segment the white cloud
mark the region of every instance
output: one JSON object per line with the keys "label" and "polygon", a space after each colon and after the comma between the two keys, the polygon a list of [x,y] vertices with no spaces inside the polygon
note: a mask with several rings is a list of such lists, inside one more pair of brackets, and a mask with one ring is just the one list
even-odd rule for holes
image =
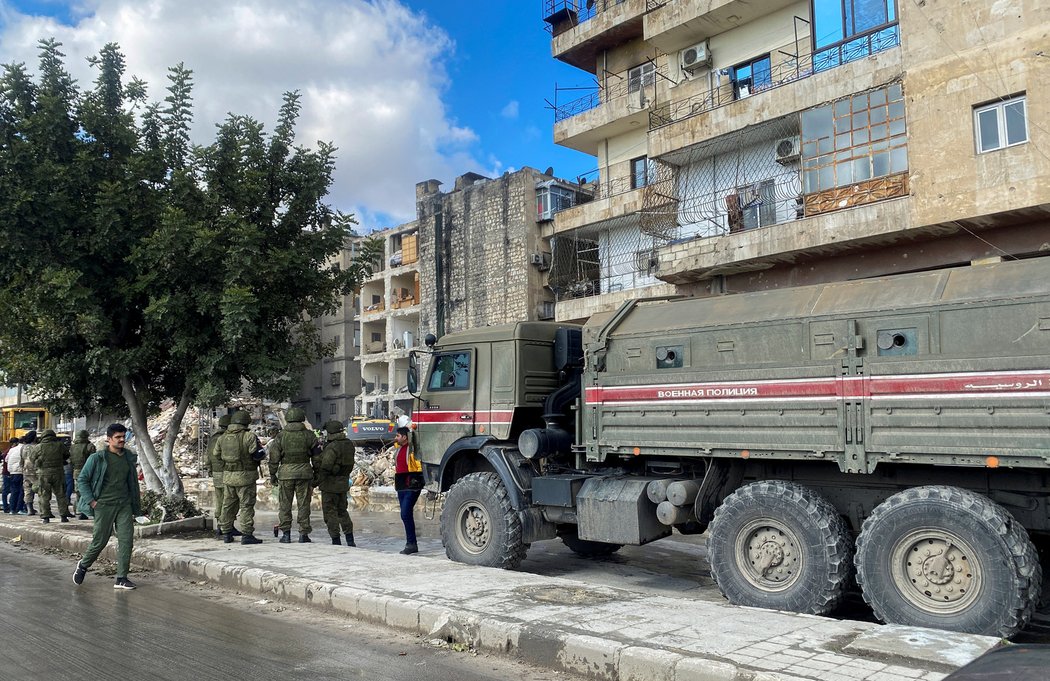
{"label": "white cloud", "polygon": [[88,0],[75,4],[73,25],[18,13],[0,0],[0,62],[23,61],[35,72],[38,39],[53,36],[62,42],[69,70],[85,85],[95,77],[84,61],[108,42],[118,42],[126,57],[129,73],[150,83],[150,99],[163,99],[168,67],[181,61],[194,72],[195,142],[210,142],[216,125],[230,112],[251,115],[272,127],[284,91],[301,90],[303,97],[298,142],[312,146],[319,140],[334,142],[339,149],[331,202],[343,210],[359,209],[365,215],[385,215],[399,221],[414,219],[414,184],[432,177],[448,182],[456,175],[482,166],[471,154],[478,135],[451,118],[441,98],[447,84],[445,60],[456,46],[445,32],[394,0],[226,0],[219,2],[164,0]]}
{"label": "white cloud", "polygon": [[501,111],[501,116],[508,119],[517,119],[519,115],[519,102],[516,100],[510,100]]}

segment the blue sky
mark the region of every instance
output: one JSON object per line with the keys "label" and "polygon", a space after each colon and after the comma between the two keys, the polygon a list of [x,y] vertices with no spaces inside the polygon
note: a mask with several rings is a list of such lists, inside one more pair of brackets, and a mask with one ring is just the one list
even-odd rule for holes
{"label": "blue sky", "polygon": [[570,179],[593,169],[596,159],[552,144],[553,115],[544,102],[553,99],[555,86],[588,86],[593,77],[550,58],[550,38],[542,20],[542,0],[509,0],[486,3],[426,0],[169,0],[0,0],[0,62],[23,61],[33,68],[37,39],[53,35],[63,43],[70,69],[84,83],[93,77],[84,60],[109,41],[119,42],[127,57],[128,71],[148,80],[152,97],[161,98],[167,66],[183,60],[195,73],[196,142],[208,142],[213,126],[228,112],[245,113],[271,123],[284,90],[299,89],[304,95],[299,141],[308,145],[319,139],[334,141],[340,149],[332,204],[356,215],[365,229],[388,227],[414,217],[414,183],[431,178],[442,180],[448,190],[454,177],[467,171],[493,175],[527,165],[542,170],[551,165],[559,176]]}

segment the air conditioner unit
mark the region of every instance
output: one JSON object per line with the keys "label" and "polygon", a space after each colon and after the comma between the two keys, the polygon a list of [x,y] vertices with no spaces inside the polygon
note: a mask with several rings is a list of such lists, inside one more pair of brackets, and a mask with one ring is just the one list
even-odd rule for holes
{"label": "air conditioner unit", "polygon": [[709,66],[711,62],[711,55],[706,41],[682,50],[680,53],[680,64],[682,69],[687,72],[691,73],[699,68]]}
{"label": "air conditioner unit", "polygon": [[550,254],[543,252],[535,252],[530,254],[530,264],[536,267],[541,271],[547,271],[550,267]]}
{"label": "air conditioner unit", "polygon": [[798,135],[793,137],[785,138],[777,141],[775,149],[775,160],[781,164],[785,164],[798,161],[800,157],[800,139]]}

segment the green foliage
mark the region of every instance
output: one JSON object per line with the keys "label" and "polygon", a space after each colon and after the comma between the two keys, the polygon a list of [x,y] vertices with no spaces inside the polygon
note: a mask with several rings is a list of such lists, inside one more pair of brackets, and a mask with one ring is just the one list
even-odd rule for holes
{"label": "green foliage", "polygon": [[34,82],[22,64],[5,65],[0,81],[0,309],[11,315],[0,324],[0,371],[10,380],[32,385],[50,406],[76,412],[98,409],[147,412],[166,398],[190,397],[199,404],[218,404],[246,384],[259,396],[289,398],[298,388],[303,370],[329,351],[308,319],[330,312],[370,274],[378,245],[368,240],[359,247],[361,255],[346,267],[338,267],[337,257],[353,236],[354,219],[325,204],[335,162],[335,148],[323,142],[312,150],[293,144],[300,103],[298,93],[287,93],[273,133],[248,116],[231,115],[219,126],[214,143],[201,147],[190,144],[192,73],[181,64],[171,68],[164,102],[147,102],[147,84],[135,78],[125,80],[125,61],[116,44],[106,45],[91,62],[98,75],[90,87],[80,91],[64,66],[58,42],[41,41],[39,74]]}
{"label": "green foliage", "polygon": [[203,512],[194,502],[183,496],[175,495],[167,495],[152,491],[144,491],[141,497],[142,513],[149,518],[151,523],[167,522],[189,518],[202,516]]}

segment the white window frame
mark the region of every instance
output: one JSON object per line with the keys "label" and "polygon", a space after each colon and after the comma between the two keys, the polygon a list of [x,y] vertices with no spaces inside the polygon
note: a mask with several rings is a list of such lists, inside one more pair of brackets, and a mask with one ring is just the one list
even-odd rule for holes
{"label": "white window frame", "polygon": [[[1006,98],[996,102],[974,108],[973,119],[976,154],[982,154],[1028,143],[1030,139],[1028,121],[1026,95],[1022,95]],[[1006,119],[1005,110],[1007,106],[1018,104],[1022,105],[1024,128],[1024,136],[1022,140],[1011,143],[1007,141]],[[999,138],[998,146],[985,149],[982,146],[980,115],[984,112],[996,110],[997,131]]]}
{"label": "white window frame", "polygon": [[656,66],[652,61],[648,61],[631,68],[627,70],[628,92],[631,93],[641,90],[642,88],[654,85],[656,81]]}

